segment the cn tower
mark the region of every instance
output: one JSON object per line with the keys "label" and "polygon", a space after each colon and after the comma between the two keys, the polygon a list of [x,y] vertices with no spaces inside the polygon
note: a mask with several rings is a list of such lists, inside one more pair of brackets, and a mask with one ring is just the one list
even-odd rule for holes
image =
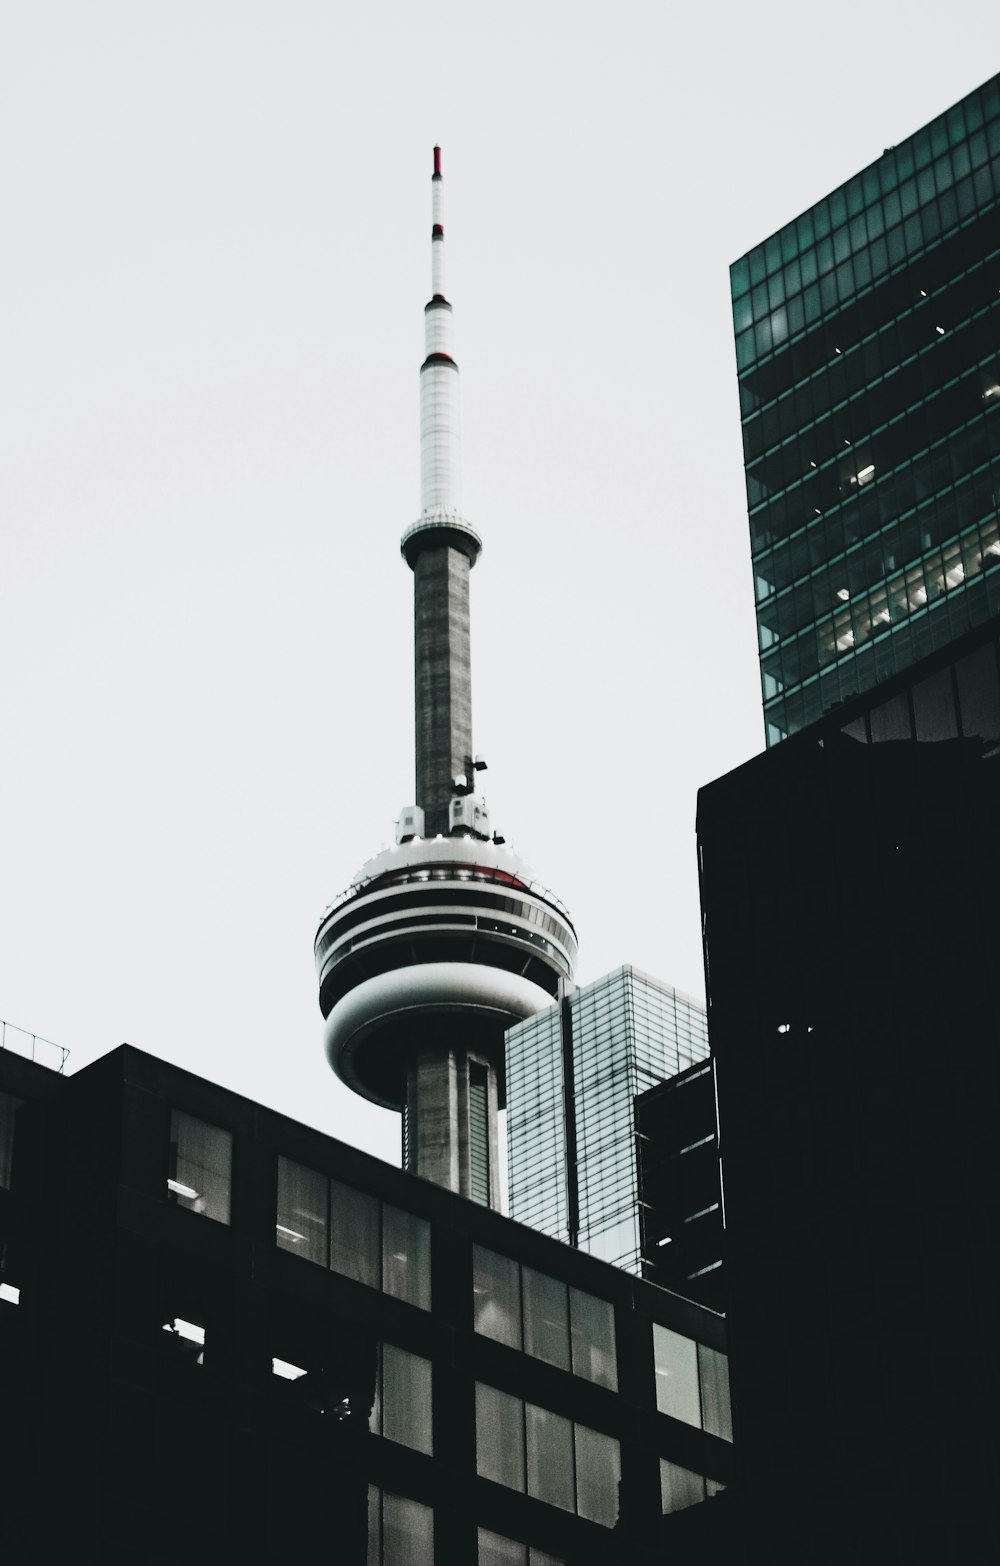
{"label": "cn tower", "polygon": [[452,352],[452,307],[445,294],[442,155],[436,146],[432,179],[431,297],[425,308],[425,357],[420,372],[421,511],[402,536],[401,552],[414,577],[416,803],[401,810],[394,846],[370,859],[323,916],[314,943],[328,1060],[341,1080],[366,1099],[402,1113],[403,1167],[491,1207],[500,1202],[497,1111],[505,1106],[504,1032],[510,1025],[552,1004],[563,981],[571,980],[578,943],[568,911],[494,831],[475,783],[486,762],[472,750],[469,575],[481,552],[481,539],[462,515],[460,500],[459,370]]}

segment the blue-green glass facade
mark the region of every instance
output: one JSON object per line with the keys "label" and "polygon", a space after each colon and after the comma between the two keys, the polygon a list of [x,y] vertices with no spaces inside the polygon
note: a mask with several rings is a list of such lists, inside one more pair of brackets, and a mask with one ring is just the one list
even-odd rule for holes
{"label": "blue-green glass facade", "polygon": [[1000,611],[1000,82],[998,75],[733,264],[731,277],[766,734],[769,745]]}
{"label": "blue-green glass facade", "polygon": [[627,965],[574,992],[569,998],[510,1029],[506,1036],[508,1168],[510,1215],[519,1221],[637,1274],[642,1272],[633,1109],[634,1096],[708,1057],[707,1019],[704,1009],[687,996]]}

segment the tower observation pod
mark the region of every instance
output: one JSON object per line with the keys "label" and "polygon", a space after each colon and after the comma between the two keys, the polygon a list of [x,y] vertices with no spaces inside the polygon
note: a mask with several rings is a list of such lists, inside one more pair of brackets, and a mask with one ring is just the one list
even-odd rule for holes
{"label": "tower observation pod", "polygon": [[416,803],[401,811],[394,846],[368,861],[323,916],[314,943],[328,1060],[341,1081],[375,1104],[401,1111],[404,1168],[489,1206],[500,1205],[497,1111],[505,1106],[504,1030],[552,1003],[573,973],[578,942],[566,908],[490,828],[488,812],[474,785],[485,764],[472,747],[469,586],[482,541],[460,512],[459,373],[452,351],[452,307],[445,295],[443,197],[440,148],[435,148],[432,182],[432,295],[425,308],[425,356],[420,372],[421,511],[402,537],[401,552],[414,577]]}

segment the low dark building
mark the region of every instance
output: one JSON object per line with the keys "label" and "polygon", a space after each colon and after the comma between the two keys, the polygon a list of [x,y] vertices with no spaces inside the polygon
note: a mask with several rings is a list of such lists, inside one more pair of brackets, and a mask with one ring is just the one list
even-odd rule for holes
{"label": "low dark building", "polygon": [[340,1564],[530,1566],[657,1561],[661,1511],[699,1503],[729,1482],[732,1456],[724,1325],[718,1315],[143,1053],[125,1046],[68,1078],[0,1052],[0,1245],[0,1381],[8,1435],[1,1540],[5,1561],[286,1562],[318,1549]]}
{"label": "low dark building", "polygon": [[700,791],[698,821],[711,1043],[716,1072],[726,1215],[725,1269],[737,1420],[739,1533],[750,1558],[771,1561],[986,1561],[1000,1553],[996,1516],[998,1360],[993,1273],[997,1244],[1000,999],[1000,833],[1000,624],[994,620]]}

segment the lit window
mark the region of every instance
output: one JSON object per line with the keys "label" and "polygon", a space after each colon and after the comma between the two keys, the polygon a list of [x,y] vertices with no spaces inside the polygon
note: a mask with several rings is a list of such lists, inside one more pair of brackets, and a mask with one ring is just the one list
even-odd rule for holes
{"label": "lit window", "polygon": [[176,1204],[225,1224],[229,1224],[232,1153],[232,1136],[230,1132],[176,1109],[171,1112],[169,1159],[167,1183],[168,1198]]}
{"label": "lit window", "polygon": [[272,1373],[280,1378],[291,1381],[296,1381],[307,1374],[306,1369],[274,1356],[272,1360]]}
{"label": "lit window", "polygon": [[278,1187],[276,1241],[279,1247],[289,1250],[325,1267],[329,1265],[329,1183],[327,1177],[280,1155],[278,1161]]}
{"label": "lit window", "polygon": [[696,1427],[701,1425],[701,1411],[698,1378],[698,1346],[694,1341],[654,1322],[653,1335],[656,1387],[656,1403],[658,1411]]}
{"label": "lit window", "polygon": [[17,1306],[20,1302],[20,1288],[5,1282],[0,1284],[0,1300]]}
{"label": "lit window", "polygon": [[705,1498],[705,1476],[664,1459],[660,1458],[661,1509],[664,1515],[701,1503]]}
{"label": "lit window", "polygon": [[206,1341],[206,1332],[203,1324],[181,1317],[173,1317],[162,1323],[163,1331],[172,1336],[182,1358],[191,1360],[198,1365],[204,1364],[204,1349]]}

